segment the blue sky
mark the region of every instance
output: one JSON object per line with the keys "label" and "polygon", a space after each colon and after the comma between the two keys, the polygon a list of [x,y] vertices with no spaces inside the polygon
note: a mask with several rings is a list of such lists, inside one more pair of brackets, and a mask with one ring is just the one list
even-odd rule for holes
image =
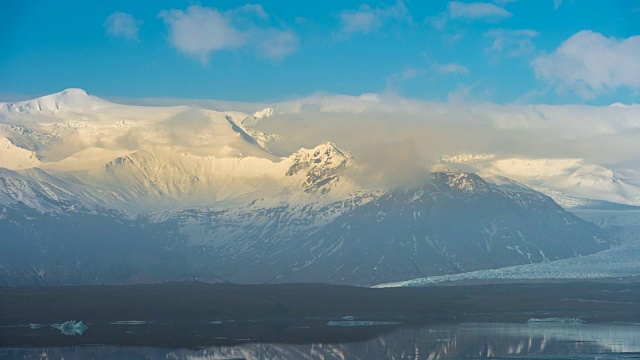
{"label": "blue sky", "polygon": [[75,0],[45,1],[7,0],[0,15],[0,100],[12,100],[55,92],[75,86],[102,97],[146,97],[203,98],[241,101],[269,101],[284,100],[322,92],[336,94],[390,93],[409,98],[448,102],[547,103],[551,104],[580,103],[601,105],[615,102],[640,103],[640,0],[497,0],[488,2],[395,0],[371,1],[334,0],[314,1],[262,1],[247,3],[240,1],[95,1]]}

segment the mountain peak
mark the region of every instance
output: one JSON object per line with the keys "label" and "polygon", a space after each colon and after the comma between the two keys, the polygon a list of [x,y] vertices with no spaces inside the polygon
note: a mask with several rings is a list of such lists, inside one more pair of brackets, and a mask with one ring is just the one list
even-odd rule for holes
{"label": "mountain peak", "polygon": [[326,193],[333,184],[338,181],[339,176],[352,158],[351,155],[339,149],[335,144],[328,142],[329,143],[319,145],[313,149],[301,149],[289,157],[290,166],[286,173],[286,176],[293,176],[300,173],[304,174],[303,186],[308,193],[317,192]]}
{"label": "mountain peak", "polygon": [[331,167],[337,167],[345,163],[353,157],[347,152],[340,149],[333,142],[327,142],[327,143],[319,145],[312,149],[302,148],[293,154],[291,156],[295,163],[322,164],[328,165]]}
{"label": "mountain peak", "polygon": [[89,96],[85,90],[80,88],[68,88],[58,93],[57,94],[61,96],[85,97]]}
{"label": "mountain peak", "polygon": [[90,110],[98,108],[108,102],[104,100],[88,94],[85,90],[77,88],[69,88],[62,91],[30,100],[25,101],[9,103],[5,105],[6,110],[22,113],[34,113],[38,112],[43,113],[56,113],[65,110]]}
{"label": "mountain peak", "polygon": [[260,119],[267,118],[274,115],[275,110],[272,108],[268,107],[256,112],[252,115],[255,119]]}
{"label": "mountain peak", "polygon": [[450,172],[440,172],[434,173],[434,180],[438,183],[445,184],[450,189],[461,194],[482,194],[488,192],[488,185],[484,179],[474,173],[452,171]]}
{"label": "mountain peak", "polygon": [[340,157],[346,158],[350,160],[351,156],[348,152],[344,151],[338,147],[335,143],[331,142],[326,142],[328,143],[322,144],[313,149],[317,152],[318,151],[323,152],[328,155],[329,154],[334,154]]}

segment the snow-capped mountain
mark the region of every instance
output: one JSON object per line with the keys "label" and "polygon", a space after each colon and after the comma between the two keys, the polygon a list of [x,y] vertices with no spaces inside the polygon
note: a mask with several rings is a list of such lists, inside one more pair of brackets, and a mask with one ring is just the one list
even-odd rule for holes
{"label": "snow-capped mountain", "polygon": [[[60,193],[52,194],[48,201],[68,200],[121,211],[129,215],[194,207],[225,207],[234,203],[247,203],[253,200],[278,194],[275,204],[284,199],[291,202],[307,193],[321,192],[332,202],[356,189],[347,179],[338,182],[351,157],[330,143],[311,149],[303,149],[285,158],[272,155],[266,148],[269,141],[278,137],[246,128],[244,124],[257,117],[239,113],[226,113],[183,107],[162,108],[125,106],[111,103],[88,95],[83,90],[71,89],[34,100],[18,103],[3,104],[0,111],[2,126],[0,133],[0,167],[15,171],[12,179],[27,178],[39,189],[60,189]],[[5,202],[15,203],[28,197],[29,187],[9,186],[13,182],[9,175],[2,175],[8,185],[4,189]],[[41,194],[39,202],[47,201],[47,194]],[[33,177],[33,169],[43,173]],[[268,116],[269,112],[264,111],[258,116]],[[306,190],[300,195],[297,187]],[[329,194],[335,186],[335,194]],[[303,198],[302,203],[311,201]]]}
{"label": "snow-capped mountain", "polygon": [[73,88],[62,92],[29,101],[0,104],[0,231],[1,235],[0,284],[27,284],[121,283],[191,279],[246,282],[313,281],[367,285],[425,275],[445,274],[551,260],[589,254],[606,248],[611,240],[599,228],[564,211],[548,197],[511,180],[491,174],[489,181],[465,172],[437,172],[411,189],[366,188],[358,178],[358,160],[331,142],[278,157],[269,145],[287,140],[254,128],[256,124],[275,113],[271,107],[251,113],[185,107],[146,107],[115,104]]}

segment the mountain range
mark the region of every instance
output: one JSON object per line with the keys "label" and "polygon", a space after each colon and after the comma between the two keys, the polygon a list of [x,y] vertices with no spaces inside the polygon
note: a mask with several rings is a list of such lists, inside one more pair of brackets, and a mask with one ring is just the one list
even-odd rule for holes
{"label": "mountain range", "polygon": [[239,111],[217,111],[188,106],[160,107],[121,105],[95,97],[79,89],[71,89],[28,101],[0,104],[0,280],[3,285],[57,285],[153,282],[180,280],[253,283],[290,282],[320,282],[365,285],[566,259],[596,253],[617,243],[612,234],[564,209],[583,207],[633,207],[640,203],[640,176],[632,172],[621,172],[575,159],[506,159],[483,155],[451,155],[443,157],[410,185],[386,187],[363,181],[362,162],[331,141],[283,155],[279,150],[288,139],[262,130],[260,123],[277,114],[277,109],[266,107],[251,114]]}

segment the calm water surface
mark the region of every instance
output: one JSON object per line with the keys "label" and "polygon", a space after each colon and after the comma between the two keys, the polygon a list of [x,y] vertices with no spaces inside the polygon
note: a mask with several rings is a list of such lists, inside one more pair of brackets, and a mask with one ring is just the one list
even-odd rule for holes
{"label": "calm water surface", "polygon": [[477,359],[481,358],[524,359],[640,359],[640,325],[625,324],[603,325],[579,324],[462,324],[430,326],[415,328],[401,328],[367,341],[346,343],[319,343],[297,344],[273,343],[247,343],[231,346],[210,347],[198,349],[175,349],[105,346],[95,345],[64,348],[32,349],[0,349],[0,359],[191,359],[347,359]]}

